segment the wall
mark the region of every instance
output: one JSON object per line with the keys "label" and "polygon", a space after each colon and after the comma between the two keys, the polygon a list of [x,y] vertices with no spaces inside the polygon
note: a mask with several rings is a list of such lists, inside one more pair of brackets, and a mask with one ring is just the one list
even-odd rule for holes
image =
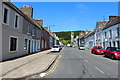
{"label": "wall", "polygon": [[0,61],[2,61],[2,0],[0,0]]}
{"label": "wall", "polygon": [[[104,41],[105,44],[105,48],[109,47],[109,45],[110,47],[109,42],[111,42],[113,48],[113,42],[114,40],[117,45],[117,41],[120,41],[120,35],[118,39],[118,37],[116,37],[117,33],[117,27],[120,27],[119,25],[120,25],[120,24],[119,24],[112,26],[104,30],[103,29],[102,36],[103,34],[102,39],[102,46]],[[112,30],[112,38],[110,38],[110,32],[108,31]],[[107,38],[105,38],[104,34],[105,36],[105,32],[107,32]],[[118,47],[118,45],[114,46],[117,47]],[[119,31],[119,33],[120,33],[120,32]]]}

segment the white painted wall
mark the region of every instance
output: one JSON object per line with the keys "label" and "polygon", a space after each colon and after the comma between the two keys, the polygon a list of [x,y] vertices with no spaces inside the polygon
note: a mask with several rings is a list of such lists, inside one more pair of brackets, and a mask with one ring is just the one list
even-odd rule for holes
{"label": "white painted wall", "polygon": [[[114,41],[116,45],[114,46],[117,47],[118,47],[117,42],[118,41],[120,41],[120,37],[117,37],[117,28],[119,27],[120,30],[120,24],[118,24],[113,26],[112,26],[102,31],[102,43],[105,42],[105,48],[109,47],[109,45],[110,47],[109,42],[111,42],[111,46],[113,47],[113,43]],[[112,32],[112,38],[110,38],[111,34],[110,36],[110,29]],[[105,39],[105,31],[107,33],[107,37]],[[119,32],[120,34],[120,31]]]}
{"label": "white painted wall", "polygon": [[94,44],[94,35],[93,35],[91,36],[90,36],[86,38],[85,39],[85,47],[90,49],[93,48]]}

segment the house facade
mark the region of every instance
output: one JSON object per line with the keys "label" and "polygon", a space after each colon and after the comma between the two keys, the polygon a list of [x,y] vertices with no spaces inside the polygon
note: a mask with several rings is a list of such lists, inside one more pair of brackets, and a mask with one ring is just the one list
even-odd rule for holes
{"label": "house facade", "polygon": [[94,45],[98,46],[102,46],[102,30],[105,26],[107,23],[107,21],[105,20],[102,22],[98,22],[96,23],[95,32],[95,37],[94,35],[95,39],[94,37],[95,41],[94,43],[96,43]]}
{"label": "house facade", "polygon": [[[2,57],[1,61],[3,61],[5,60],[14,58],[26,55],[37,52],[51,48],[50,47],[50,42],[49,38],[50,36],[49,32],[45,30],[42,26],[42,20],[34,20],[32,17],[33,13],[32,15],[33,10],[31,5],[24,5],[22,9],[20,10],[10,2],[2,2],[2,27],[1,25],[0,29],[2,32],[2,38],[1,37],[0,39],[2,39],[2,48],[1,53],[2,53]],[[27,11],[31,13],[32,14],[30,14],[25,11],[29,10]]]}
{"label": "house facade", "polygon": [[103,22],[97,22],[96,25],[95,30],[88,35],[85,35],[84,38],[80,38],[85,41],[85,47],[90,49],[94,46],[101,46],[106,49],[108,47],[119,47],[120,49],[120,16],[109,16],[109,20],[107,23],[105,19]]}
{"label": "house facade", "polygon": [[111,18],[110,16],[110,19],[108,23],[107,22],[106,26],[102,31],[102,36],[103,34],[102,40],[103,46],[104,48],[111,47],[119,47],[120,49],[120,17],[118,16],[114,16]]}
{"label": "house facade", "polygon": [[94,46],[95,42],[95,30],[94,32],[90,32],[89,34],[85,36],[85,47],[89,49],[90,49]]}
{"label": "house facade", "polygon": [[86,36],[93,31],[89,30],[85,30],[87,31],[82,31],[79,33],[78,40],[78,46],[83,45],[85,45],[85,36]]}
{"label": "house facade", "polygon": [[0,0],[0,61],[2,61],[2,0]]}

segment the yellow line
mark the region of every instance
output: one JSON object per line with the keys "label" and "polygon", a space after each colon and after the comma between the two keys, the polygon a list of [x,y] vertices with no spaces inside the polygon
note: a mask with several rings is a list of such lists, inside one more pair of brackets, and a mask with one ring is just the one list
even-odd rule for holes
{"label": "yellow line", "polygon": [[62,58],[61,57],[61,55],[59,55],[59,56],[55,63],[54,62],[54,66],[52,66],[52,67],[48,72],[47,71],[45,76],[49,75],[49,74],[54,72],[57,67],[58,63],[58,59]]}

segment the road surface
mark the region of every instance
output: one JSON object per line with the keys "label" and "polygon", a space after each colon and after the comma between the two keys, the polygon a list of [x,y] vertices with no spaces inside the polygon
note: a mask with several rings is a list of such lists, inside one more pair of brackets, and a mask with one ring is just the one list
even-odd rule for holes
{"label": "road surface", "polygon": [[79,50],[76,48],[64,48],[60,53],[61,57],[58,61],[56,68],[52,73],[44,77],[47,78],[118,78],[118,60],[111,60],[110,58],[106,58],[102,56],[104,55],[98,55],[92,54],[83,50]]}

